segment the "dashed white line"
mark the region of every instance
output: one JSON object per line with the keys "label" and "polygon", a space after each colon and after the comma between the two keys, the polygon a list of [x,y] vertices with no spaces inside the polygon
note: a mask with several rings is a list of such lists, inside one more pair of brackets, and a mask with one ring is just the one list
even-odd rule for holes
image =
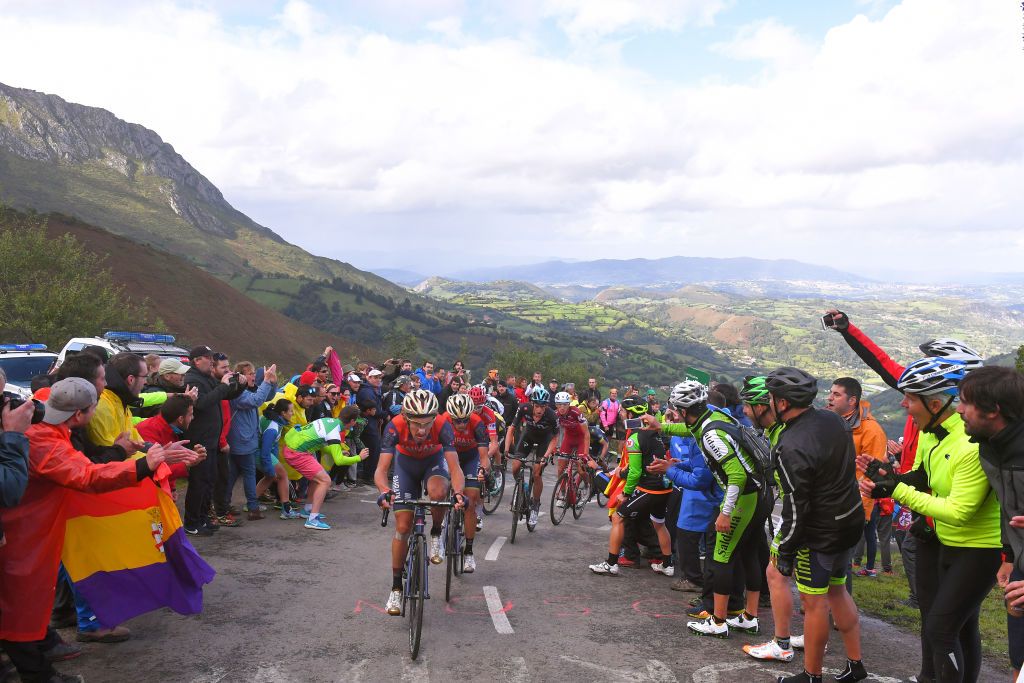
{"label": "dashed white line", "polygon": [[504,611],[504,607],[499,594],[497,588],[493,586],[483,586],[483,592],[486,602],[494,627],[499,634],[513,634],[514,631]]}
{"label": "dashed white line", "polygon": [[498,536],[489,548],[484,559],[488,561],[497,561],[501,549],[506,541],[506,536]]}

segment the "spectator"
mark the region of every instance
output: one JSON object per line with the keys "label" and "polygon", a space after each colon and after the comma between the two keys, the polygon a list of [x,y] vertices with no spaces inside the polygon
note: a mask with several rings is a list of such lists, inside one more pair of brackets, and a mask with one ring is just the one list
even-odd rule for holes
{"label": "spectator", "polygon": [[554,396],[560,391],[560,386],[559,382],[555,379],[550,379],[548,383],[549,401],[549,405],[552,409],[556,409],[555,408]]}
{"label": "spectator", "polygon": [[445,383],[446,385],[450,385],[455,378],[460,379],[464,385],[470,381],[470,377],[468,371],[464,369],[464,364],[462,360],[456,360],[453,365],[452,370],[448,373],[448,377]]}
{"label": "spectator", "polygon": [[525,392],[528,398],[536,388],[544,388],[543,380],[543,376],[541,372],[537,371],[533,373],[531,382],[525,386]]}
{"label": "spectator", "polygon": [[[158,414],[141,422],[137,426],[140,435],[146,442],[162,445],[168,445],[181,439],[191,423],[193,416],[193,398],[185,394],[174,394],[161,406]],[[188,477],[188,471],[184,464],[178,463],[170,467],[171,475],[166,483],[166,487],[175,499],[175,483],[177,479]],[[193,447],[202,460],[206,455],[205,450],[200,444]]]}
{"label": "spectator", "polygon": [[[677,591],[698,593],[703,597],[702,608],[710,613],[712,609],[710,584],[705,591],[704,575],[710,575],[711,557],[707,558],[708,571],[701,569],[700,552],[701,539],[705,539],[709,547],[713,545],[713,525],[723,498],[723,493],[716,483],[694,438],[672,436],[671,441],[672,458],[679,461],[665,473],[673,483],[684,490],[676,524],[677,528],[677,560],[675,564],[679,576],[670,587]],[[742,603],[733,602],[733,607],[742,609]]]}
{"label": "spectator", "polygon": [[[185,435],[191,442],[203,446],[208,454],[207,458],[190,469],[185,501],[184,530],[189,535],[211,536],[216,528],[211,522],[209,515],[217,473],[217,457],[225,416],[220,402],[236,397],[243,390],[240,384],[231,382],[233,374],[225,370],[219,377],[215,375],[214,352],[207,346],[196,346],[190,352],[190,368],[184,381],[197,389],[197,397],[194,408],[194,417]],[[226,367],[226,360],[219,363],[218,367]]]}
{"label": "spectator", "polygon": [[347,376],[346,381],[352,397],[355,397],[358,393],[363,383],[363,378],[354,372],[352,372]]}
{"label": "spectator", "polygon": [[[141,356],[131,353],[119,353],[112,357],[107,365],[105,375],[106,387],[100,396],[95,415],[88,423],[86,433],[91,442],[100,446],[111,446],[123,434],[127,434],[135,442],[141,442],[129,407],[138,404],[138,398],[145,384],[146,372],[146,364]],[[132,455],[137,449],[129,451],[128,455]]]}
{"label": "spectator", "polygon": [[596,397],[599,404],[603,398],[598,387],[596,378],[589,378],[587,387],[581,394],[581,400],[587,401],[592,397]]}
{"label": "spectator", "polygon": [[156,374],[162,359],[156,354],[151,353],[144,356],[144,360],[147,368],[147,378]]}
{"label": "spectator", "polygon": [[411,381],[408,375],[399,375],[395,380],[390,391],[385,394],[382,399],[382,421],[386,423],[392,418],[400,413],[402,402],[405,396],[411,389]]}
{"label": "spectator", "polygon": [[1019,491],[1024,491],[1024,375],[1010,368],[992,366],[973,370],[960,384],[960,403],[958,410],[963,419],[966,433],[979,444],[980,464],[1000,502],[1003,563],[997,575],[997,583],[1005,591],[1006,597],[1010,661],[1017,677],[1024,663],[1024,578],[1024,528],[1009,525],[1012,517],[1022,513]]}
{"label": "spectator", "polygon": [[[230,451],[227,440],[231,417],[230,400],[244,390],[245,384],[241,377],[231,371],[229,356],[220,352],[215,352],[213,358],[213,377],[218,381],[227,375],[233,388],[231,397],[221,401],[222,423],[216,456],[216,475],[213,488],[212,503],[215,519],[210,522],[221,527],[233,528],[242,525],[236,515],[240,514],[238,510],[229,505],[230,494],[228,488],[230,473]],[[315,382],[315,374],[307,371],[303,376],[308,376]]]}
{"label": "spectator", "polygon": [[185,374],[190,370],[189,366],[174,358],[162,360],[159,364],[157,370],[150,376],[148,385],[144,388],[143,392],[163,391],[167,393],[179,393],[185,390]]}
{"label": "spectator", "polygon": [[296,409],[295,405],[289,398],[281,398],[264,406],[260,423],[261,435],[259,457],[258,461],[264,476],[256,486],[257,499],[263,496],[271,484],[275,484],[282,511],[280,519],[296,519],[301,517],[297,511],[293,510],[289,496],[289,480],[287,471],[280,461],[279,449],[282,431],[289,426],[293,413]]}
{"label": "spectator", "polygon": [[442,386],[438,380],[434,377],[434,364],[428,360],[423,363],[421,368],[417,370],[415,374],[419,377],[420,384],[420,388],[430,391],[439,397],[442,392]]}
{"label": "spectator", "polygon": [[493,395],[496,394],[499,381],[499,371],[497,368],[493,368],[488,371],[487,376],[484,380],[483,384],[485,385],[489,393]]}
{"label": "spectator", "polygon": [[368,371],[367,384],[361,387],[357,395],[357,404],[367,421],[367,425],[362,434],[362,439],[369,451],[369,457],[362,459],[363,473],[361,477],[365,483],[372,483],[374,474],[381,450],[382,416],[383,411],[381,386],[383,373],[378,369]]}
{"label": "spectator", "polygon": [[529,402],[528,387],[527,380],[524,378],[518,378],[518,384],[515,389],[516,396],[520,404]]}
{"label": "spectator", "polygon": [[507,420],[513,419],[518,408],[519,402],[515,395],[514,391],[509,389],[509,385],[505,382],[498,382],[496,396],[503,406],[503,415],[508,416]]}
{"label": "spectator", "polygon": [[621,407],[618,398],[618,392],[616,388],[610,388],[608,398],[601,402],[600,407],[600,425],[604,432],[611,438],[616,435],[613,434],[616,424],[619,419],[619,414]]}
{"label": "spectator", "polygon": [[241,362],[235,365],[235,371],[245,389],[230,401],[231,411],[231,421],[227,438],[229,449],[230,467],[224,507],[229,507],[235,482],[240,472],[243,479],[248,520],[254,521],[263,519],[256,491],[256,460],[258,455],[260,434],[258,408],[274,394],[277,380],[276,364],[261,370],[262,380],[257,387],[257,371],[251,362]]}
{"label": "spectator", "polygon": [[132,486],[153,473],[161,463],[194,462],[199,455],[177,444],[151,447],[144,458],[95,465],[71,444],[71,429],[87,425],[96,411],[97,396],[94,385],[82,378],[73,377],[59,381],[52,386],[43,421],[26,430],[29,441],[29,481],[17,516],[5,519],[6,544],[0,550],[0,611],[0,641],[25,681],[70,681],[83,679],[58,675],[40,651],[38,641],[46,636],[52,601],[38,599],[52,594],[57,581],[60,553],[63,546],[65,529],[61,514],[68,489],[97,493]]}
{"label": "spectator", "polygon": [[[861,402],[862,396],[862,386],[856,379],[849,377],[841,377],[833,381],[826,405],[829,410],[843,417],[847,424],[854,442],[854,451],[856,455],[867,455],[882,462],[887,462],[887,440],[884,431],[871,415],[867,404]],[[871,498],[862,496],[865,519],[865,525],[862,541],[858,543],[854,553],[854,565],[859,565],[861,556],[859,549],[866,543],[867,563],[865,568],[857,572],[857,576],[872,577],[877,575],[874,565],[877,552],[877,531],[879,511]],[[863,471],[857,471],[857,481],[863,478]]]}
{"label": "spectator", "polygon": [[456,394],[462,393],[464,382],[462,378],[457,378],[448,384],[442,391],[439,401],[440,405],[447,405],[447,399]]}

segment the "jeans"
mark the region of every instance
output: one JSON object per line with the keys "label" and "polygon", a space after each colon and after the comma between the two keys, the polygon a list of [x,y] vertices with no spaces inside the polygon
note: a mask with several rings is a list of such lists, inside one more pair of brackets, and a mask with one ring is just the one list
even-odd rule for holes
{"label": "jeans", "polygon": [[258,511],[259,505],[256,494],[256,452],[237,454],[233,452],[230,455],[230,468],[225,503],[229,507],[237,478],[241,473],[246,500],[246,507],[248,511]]}

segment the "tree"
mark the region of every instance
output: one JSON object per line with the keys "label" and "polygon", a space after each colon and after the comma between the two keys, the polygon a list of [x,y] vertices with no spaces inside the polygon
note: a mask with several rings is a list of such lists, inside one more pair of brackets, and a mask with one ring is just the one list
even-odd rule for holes
{"label": "tree", "polygon": [[398,327],[393,327],[384,338],[385,345],[388,354],[390,358],[415,360],[419,354],[419,341],[415,334]]}
{"label": "tree", "polygon": [[556,360],[552,352],[540,352],[509,342],[498,347],[494,354],[492,367],[497,367],[503,375],[513,374],[517,376],[531,377],[533,372],[541,372],[545,379],[556,378],[560,383],[573,382],[580,389],[586,386],[587,378],[594,377],[600,381],[603,373],[601,367],[570,359]]}
{"label": "tree", "polygon": [[1024,345],[1021,345],[1018,349],[1017,353],[1016,362],[1016,369],[1020,372],[1024,373]]}
{"label": "tree", "polygon": [[133,302],[122,287],[114,283],[110,270],[103,267],[104,258],[84,249],[83,245],[68,233],[52,239],[46,234],[46,220],[35,216],[24,216],[0,204],[0,338],[5,342],[44,343],[53,348],[60,348],[70,337],[95,335],[109,329],[161,329],[163,324],[145,309],[146,302]]}

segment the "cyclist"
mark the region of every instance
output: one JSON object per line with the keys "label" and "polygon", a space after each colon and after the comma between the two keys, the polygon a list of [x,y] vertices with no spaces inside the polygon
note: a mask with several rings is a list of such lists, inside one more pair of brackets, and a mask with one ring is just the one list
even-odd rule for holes
{"label": "cyclist", "polygon": [[[665,446],[655,430],[646,429],[632,431],[626,441],[626,455],[628,459],[628,472],[623,490],[618,500],[608,505],[617,509],[613,515],[606,561],[588,566],[593,573],[615,576],[619,574],[619,554],[625,533],[625,521],[647,514],[653,524],[659,543],[661,556],[651,561],[652,570],[663,575],[671,555],[671,545],[669,533],[665,526],[666,509],[672,489],[661,473],[652,473],[649,469],[656,461],[665,459]],[[623,406],[631,416],[647,414],[648,406],[647,401],[639,397],[631,397],[623,400]]]}
{"label": "cyclist", "polygon": [[[513,478],[517,475],[525,459],[532,453],[538,459],[533,466],[534,477],[529,525],[536,525],[539,516],[540,500],[543,486],[542,475],[547,462],[555,447],[555,437],[559,431],[557,414],[549,406],[549,392],[544,388],[538,385],[529,396],[529,402],[520,406],[514,419],[507,429],[505,443],[505,454],[513,454],[517,457],[512,466]],[[514,448],[512,439],[516,439]]]}
{"label": "cyclist", "polygon": [[870,465],[868,457],[860,456],[857,465],[867,470],[860,490],[875,498],[889,497],[927,517],[917,520],[911,530],[918,538],[917,589],[923,620],[921,639],[930,643],[935,682],[941,683],[977,680],[981,664],[981,641],[978,621],[981,604],[993,586],[1001,561],[1001,540],[999,504],[981,466],[977,444],[965,433],[963,419],[954,407],[959,384],[970,368],[965,361],[928,357],[907,365],[897,386],[905,394],[902,404],[920,431],[914,467],[909,473],[897,475],[888,468]]}
{"label": "cyclist", "polygon": [[[585,419],[577,408],[571,405],[572,398],[568,392],[563,391],[556,394],[554,400],[559,430],[556,448],[557,453],[566,455],[575,454],[581,459],[578,466],[582,475],[589,477],[589,473],[584,470],[584,463],[588,464],[592,469],[596,467],[589,459],[590,443],[590,433]],[[569,462],[567,458],[558,457],[557,462],[557,471],[556,478],[564,472]]]}
{"label": "cyclist", "polygon": [[859,619],[857,608],[845,586],[853,549],[863,532],[862,506],[855,476],[855,456],[852,438],[843,419],[833,412],[813,408],[811,404],[818,391],[817,380],[804,371],[788,366],[769,373],[765,383],[770,395],[770,405],[778,421],[785,424],[774,450],[783,504],[775,566],[782,576],[794,575],[805,611],[804,671],[794,676],[777,678],[780,683],[822,683],[822,662],[829,631],[829,610],[843,639],[847,656],[847,667],[834,679],[845,682],[862,680],[868,676],[861,661]]}
{"label": "cyclist", "polygon": [[474,573],[476,566],[473,550],[473,544],[477,526],[477,505],[480,499],[480,471],[490,469],[487,428],[482,417],[475,412],[473,399],[467,394],[455,394],[448,398],[446,405],[446,416],[454,431],[454,442],[465,483],[466,495],[469,501],[466,510],[466,520],[465,533],[466,539],[464,569],[466,573]]}
{"label": "cyclist", "polygon": [[[464,480],[455,445],[453,428],[446,418],[438,413],[438,401],[434,392],[418,388],[406,395],[402,404],[402,411],[384,429],[381,456],[373,479],[379,491],[378,506],[395,509],[395,533],[392,543],[392,586],[386,605],[388,615],[401,615],[402,591],[402,572],[413,522],[413,506],[406,502],[419,498],[425,485],[429,499],[441,502],[448,493],[449,479],[459,508],[464,504]],[[432,508],[431,563],[441,564],[440,541],[444,513],[441,508]],[[389,483],[389,471],[393,461],[395,475]]]}
{"label": "cyclist", "polygon": [[498,456],[498,440],[497,417],[495,412],[489,404],[485,386],[477,385],[471,388],[468,394],[472,401],[474,411],[483,422],[488,439],[488,462]]}
{"label": "cyclist", "polygon": [[[688,380],[675,385],[668,401],[684,420],[678,423],[662,423],[654,416],[643,417],[648,428],[661,429],[664,433],[675,436],[694,436],[717,483],[725,494],[714,526],[716,531],[711,566],[714,613],[702,620],[688,622],[687,627],[692,633],[728,638],[730,628],[756,633],[758,629],[757,613],[762,574],[758,559],[758,534],[764,534],[764,526],[770,507],[752,455],[744,451],[732,436],[716,425],[738,423],[731,415],[708,405],[708,388],[700,382]],[[729,597],[733,590],[733,576],[740,562],[746,588],[746,610],[732,618],[727,615]]]}
{"label": "cyclist", "polygon": [[[794,656],[794,649],[803,649],[803,636],[791,636],[790,629],[793,606],[789,580],[780,574],[773,561],[768,564],[765,572],[771,599],[771,606],[776,636],[768,642],[758,645],[744,644],[743,651],[755,659],[790,662]],[[772,405],[764,376],[747,376],[739,394],[744,413],[754,427],[762,430],[774,450],[785,424],[777,420]],[[780,536],[777,532],[770,546],[771,558],[776,559]],[[781,491],[778,471],[773,471],[774,484],[777,490]]]}

